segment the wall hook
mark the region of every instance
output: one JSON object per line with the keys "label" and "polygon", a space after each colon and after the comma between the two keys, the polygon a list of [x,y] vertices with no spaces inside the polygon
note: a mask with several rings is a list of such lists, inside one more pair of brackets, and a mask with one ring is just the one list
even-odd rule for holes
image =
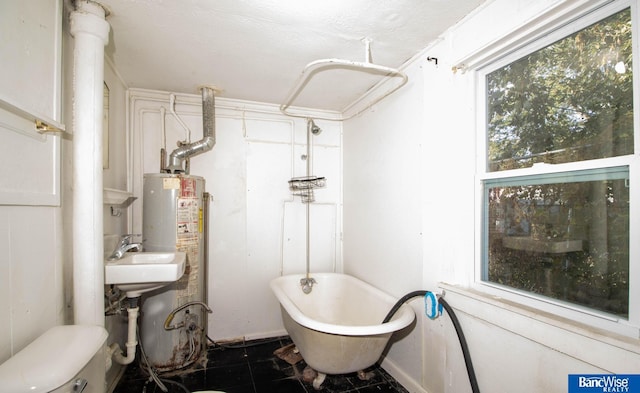
{"label": "wall hook", "polygon": [[434,57],[427,57],[426,60],[430,62],[434,62],[437,67],[438,64],[438,58]]}

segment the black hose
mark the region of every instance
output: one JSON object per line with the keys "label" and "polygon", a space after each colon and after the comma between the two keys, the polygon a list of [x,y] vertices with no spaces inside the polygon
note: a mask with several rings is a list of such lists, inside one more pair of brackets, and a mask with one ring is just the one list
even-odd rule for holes
{"label": "black hose", "polygon": [[472,390],[475,393],[479,393],[479,388],[475,373],[470,354],[466,340],[458,319],[454,312],[452,308],[442,296],[438,298],[439,303],[443,306],[451,318],[453,324],[459,339],[463,354]]}
{"label": "black hose", "polygon": [[[479,393],[479,388],[467,343],[459,321],[452,308],[443,297],[439,296],[438,301],[448,313],[456,331],[462,350],[468,375],[473,393]],[[398,300],[384,319],[382,323],[387,323],[405,302],[414,297],[420,296],[424,297],[429,291],[421,290],[417,290],[409,293]]]}
{"label": "black hose", "polygon": [[398,300],[389,312],[382,322],[383,323],[387,323],[405,302],[414,297],[424,297],[428,291],[424,290],[418,290],[409,293]]}

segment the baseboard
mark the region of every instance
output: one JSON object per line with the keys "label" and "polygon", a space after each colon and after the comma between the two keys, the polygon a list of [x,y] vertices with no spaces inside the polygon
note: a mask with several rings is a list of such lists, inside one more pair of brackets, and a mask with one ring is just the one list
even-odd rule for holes
{"label": "baseboard", "polygon": [[423,388],[419,382],[412,378],[407,374],[392,361],[385,357],[380,366],[386,371],[397,381],[411,393],[430,393]]}
{"label": "baseboard", "polygon": [[235,343],[245,341],[250,341],[255,340],[266,339],[276,337],[286,336],[289,334],[283,329],[278,330],[267,332],[253,333],[242,336],[230,337],[218,337],[212,338],[214,342],[218,343]]}
{"label": "baseboard", "polygon": [[248,340],[253,340],[269,338],[276,337],[285,336],[289,334],[283,329],[279,330],[269,332],[257,333],[249,334],[245,335],[245,340],[250,341]]}

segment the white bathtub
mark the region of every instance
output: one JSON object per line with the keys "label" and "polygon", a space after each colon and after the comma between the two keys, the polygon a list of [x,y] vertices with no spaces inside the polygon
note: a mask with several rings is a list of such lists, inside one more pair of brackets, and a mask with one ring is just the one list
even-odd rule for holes
{"label": "white bathtub", "polygon": [[381,323],[394,304],[398,300],[370,285],[349,275],[330,273],[315,273],[310,276],[317,281],[310,294],[304,294],[299,283],[302,275],[282,276],[271,281],[270,286],[280,303],[285,328],[306,362],[310,367],[321,373],[328,374],[342,374],[364,370],[377,362],[393,332],[405,328],[415,319],[415,313],[409,306],[403,305],[388,323]]}

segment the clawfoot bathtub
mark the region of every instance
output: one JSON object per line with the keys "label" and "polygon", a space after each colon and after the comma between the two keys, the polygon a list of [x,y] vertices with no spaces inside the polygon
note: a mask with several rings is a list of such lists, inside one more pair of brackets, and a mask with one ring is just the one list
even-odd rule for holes
{"label": "clawfoot bathtub", "polygon": [[287,275],[272,280],[270,285],[281,306],[283,321],[286,330],[308,365],[320,373],[319,382],[314,380],[314,386],[319,387],[326,374],[341,374],[365,370],[378,361],[393,332],[405,328],[415,319],[415,313],[409,306],[403,305],[389,322],[382,324],[383,320],[397,299],[368,284],[349,275],[334,273],[316,273],[311,275],[316,281],[310,294],[303,293],[300,284],[301,275]]}

